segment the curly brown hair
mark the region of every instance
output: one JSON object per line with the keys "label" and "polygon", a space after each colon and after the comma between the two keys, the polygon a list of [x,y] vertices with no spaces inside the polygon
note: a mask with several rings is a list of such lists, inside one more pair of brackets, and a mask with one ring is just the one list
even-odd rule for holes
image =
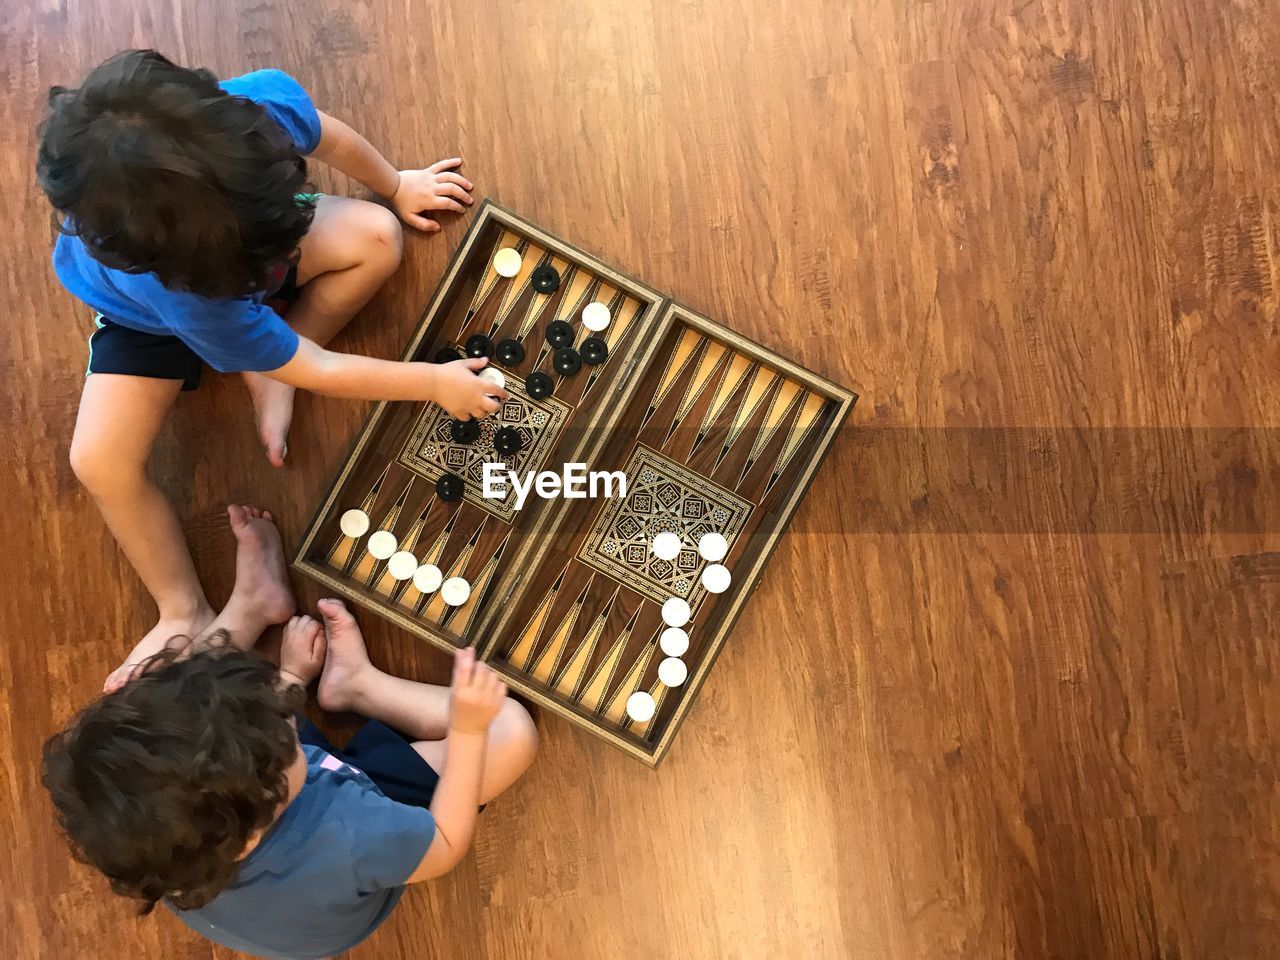
{"label": "curly brown hair", "polygon": [[63,233],[79,236],[93,257],[109,267],[132,273],[154,273],[166,287],[216,298],[238,297],[269,287],[277,264],[297,260],[299,245],[314,217],[314,201],[299,198],[306,188],[306,163],[291,141],[258,103],[223,92],[211,71],[178,66],[154,50],[126,50],[91,70],[78,88],[52,87],[37,156],[37,178],[54,208],[66,217],[57,227]]}
{"label": "curly brown hair", "polygon": [[246,843],[270,824],[288,794],[287,773],[299,750],[292,718],[300,711],[305,696],[300,687],[281,684],[276,666],[228,645],[224,634],[211,646],[182,659],[172,648],[155,656],[135,679],[87,707],[44,745],[44,781],[76,858],[105,873],[116,893],[143,901],[141,913],[149,913],[162,898],[182,910],[206,905],[233,880]]}

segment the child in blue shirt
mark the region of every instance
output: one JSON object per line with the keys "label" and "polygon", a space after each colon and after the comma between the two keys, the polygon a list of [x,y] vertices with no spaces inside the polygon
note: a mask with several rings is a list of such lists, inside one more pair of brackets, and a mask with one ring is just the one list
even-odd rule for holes
{"label": "child in blue shirt", "polygon": [[[209,71],[181,68],[152,50],[120,53],[92,71],[78,89],[53,88],[38,154],[38,181],[63,219],[53,258],[56,274],[67,289],[97,312],[86,381],[71,449],[71,463],[158,606],[158,622],[107,682],[108,690],[173,634],[199,635],[214,620],[171,505],[147,474],[147,464],[158,432],[179,392],[197,387],[203,365],[242,375],[252,399],[260,437],[272,465],[283,465],[296,388],[344,398],[436,401],[455,417],[485,417],[506,394],[476,376],[483,359],[439,365],[387,361],[330,351],[324,346],[374,294],[400,262],[402,238],[398,218],[429,234],[441,228],[428,214],[461,211],[473,201],[456,157],[422,169],[397,170],[351,127],[319,111],[295,79],[277,70],[263,70],[219,82]],[[322,160],[387,199],[391,209],[370,202],[306,193],[306,157]]]}
{"label": "child in blue shirt", "polygon": [[[279,668],[247,652],[267,623],[279,618],[282,594],[289,594],[282,553],[269,513],[236,506],[229,510],[238,545],[236,586],[229,604],[202,641],[176,643],[131,670],[123,685],[88,707],[45,746],[45,783],[76,855],[108,876],[115,892],[141,900],[143,914],[163,902],[186,926],[227,947],[274,960],[312,960],[339,955],[368,937],[394,909],[406,885],[444,874],[460,861],[471,843],[478,807],[510,786],[532,762],[538,738],[527,711],[506,696],[505,684],[467,648],[457,652],[450,689],[389,676],[371,665],[355,620],[339,600],[321,601],[322,625],[309,617],[292,617],[285,628]],[[299,715],[306,686],[318,676],[320,706],[375,717],[340,751]]]}

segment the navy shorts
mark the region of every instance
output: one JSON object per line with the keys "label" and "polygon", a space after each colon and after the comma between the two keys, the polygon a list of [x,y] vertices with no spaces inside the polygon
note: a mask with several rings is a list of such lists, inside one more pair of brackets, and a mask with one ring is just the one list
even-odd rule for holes
{"label": "navy shorts", "polygon": [[298,732],[301,743],[318,747],[345,763],[364,772],[388,798],[404,804],[428,808],[439,780],[439,775],[413,747],[409,739],[380,721],[370,720],[351,738],[345,749],[338,749],[307,718],[299,718]]}
{"label": "navy shorts", "polygon": [[[100,314],[95,318],[96,328],[89,341],[89,360],[87,373],[118,374],[150,378],[182,381],[184,391],[195,390],[199,385],[204,365],[200,357],[178,337],[142,332],[117,323]],[[299,295],[296,267],[290,266],[279,288],[268,299],[286,304],[296,301]]]}
{"label": "navy shorts", "polygon": [[87,373],[118,374],[149,378],[182,381],[184,392],[198,388],[204,365],[200,357],[178,337],[153,334],[122,326],[100,315],[95,318],[96,329],[89,339],[89,359]]}

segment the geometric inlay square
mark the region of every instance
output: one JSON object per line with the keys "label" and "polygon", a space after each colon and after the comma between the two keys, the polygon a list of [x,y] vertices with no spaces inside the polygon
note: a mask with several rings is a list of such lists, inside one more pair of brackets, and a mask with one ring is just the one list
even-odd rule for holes
{"label": "geometric inlay square", "polygon": [[[700,578],[703,562],[696,549],[698,538],[706,532],[720,532],[731,545],[752,511],[754,505],[731,491],[639,443],[622,469],[627,478],[628,497],[604,500],[578,553],[579,560],[659,603],[674,595],[683,598],[695,609],[705,593]],[[682,548],[674,562],[660,559],[652,553],[651,542],[659,532],[673,531],[681,538]]]}
{"label": "geometric inlay square", "polygon": [[[560,432],[571,411],[567,405],[552,397],[536,400],[527,395],[519,378],[509,375],[505,387],[510,396],[495,414],[479,421],[480,435],[473,444],[458,444],[452,440],[450,430],[451,417],[435,403],[424,404],[398,458],[402,465],[433,482],[446,472],[456,474],[464,480],[463,499],[499,519],[510,522],[515,513],[516,492],[511,485],[507,484],[507,495],[501,499],[483,498],[483,469],[486,462],[500,463],[522,475],[527,471],[539,471],[558,440]],[[514,427],[523,439],[522,448],[512,456],[502,456],[493,447],[494,433],[501,427]]]}

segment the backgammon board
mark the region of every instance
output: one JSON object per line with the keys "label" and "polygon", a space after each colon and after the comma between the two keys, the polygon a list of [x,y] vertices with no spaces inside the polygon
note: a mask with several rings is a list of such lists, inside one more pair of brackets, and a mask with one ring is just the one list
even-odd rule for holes
{"label": "backgammon board", "polygon": [[[294,558],[296,569],[444,650],[472,644],[515,690],[652,766],[665,755],[784,529],[854,402],[855,395],[677,304],[488,200],[484,202],[403,354],[407,360],[429,360],[477,342],[506,346],[499,368],[509,397],[467,437],[434,403],[379,403],[317,510]],[[527,498],[521,509],[509,485],[505,496],[485,497],[482,477],[487,461],[517,472],[560,469],[567,462],[626,479],[598,498]],[[564,363],[564,351],[591,358],[594,363]],[[461,495],[441,496],[445,476]],[[657,551],[657,535],[665,534],[670,550]],[[357,527],[344,523],[344,515],[366,518]]]}

